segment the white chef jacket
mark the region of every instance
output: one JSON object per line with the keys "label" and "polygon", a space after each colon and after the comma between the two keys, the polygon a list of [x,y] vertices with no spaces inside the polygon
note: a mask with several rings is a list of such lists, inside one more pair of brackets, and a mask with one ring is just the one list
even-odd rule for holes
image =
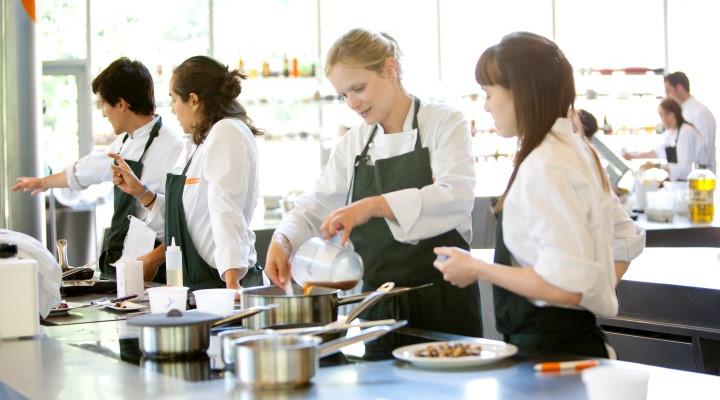
{"label": "white chef jacket", "polygon": [[[630,220],[611,191],[603,191],[600,179],[607,179],[602,171],[598,171],[589,146],[580,136],[572,132],[572,125],[569,119],[559,118],[541,145],[531,152],[520,166],[515,180],[504,201],[503,210],[503,237],[515,265],[533,268],[546,281],[567,291],[581,293],[580,307],[603,317],[615,316],[619,307],[615,291],[616,277],[613,260],[629,261],[638,256],[644,247],[644,232]],[[543,301],[528,299],[538,306],[550,305]]]}
{"label": "white chef jacket", "polygon": [[710,164],[708,168],[715,172],[716,168],[716,122],[714,117],[710,110],[703,104],[698,101],[695,97],[690,96],[682,105],[683,118],[687,121],[692,123],[703,136],[707,146]]}
{"label": "white chef jacket", "polygon": [[684,123],[680,129],[680,136],[678,136],[676,128],[666,130],[663,134],[663,141],[662,145],[655,149],[657,157],[663,159],[667,159],[666,154],[666,147],[673,147],[677,141],[676,151],[677,153],[677,163],[667,163],[671,180],[686,180],[692,169],[692,164],[695,163],[710,165],[710,159],[706,142],[698,130],[690,124]]}
{"label": "white chef jacket", "polygon": [[[257,148],[254,136],[248,127],[238,119],[227,118],[219,121],[212,126],[204,143],[197,145],[190,143],[186,144],[172,171],[173,174],[181,174],[191,156],[192,161],[186,174],[186,182],[182,198],[184,211],[191,239],[198,253],[208,265],[217,269],[221,277],[230,268],[241,268],[241,278],[250,266],[254,266],[257,258],[254,244],[256,234],[249,228],[259,193]],[[148,226],[157,231],[165,231],[165,196],[159,194],[148,218]]]}
{"label": "white chef jacket", "polygon": [[[429,150],[434,183],[419,189],[409,188],[383,194],[397,221],[385,220],[394,238],[400,242],[415,244],[420,240],[432,237],[456,229],[469,244],[471,237],[471,213],[474,202],[475,170],[468,123],[461,112],[440,104],[422,103],[418,115],[421,145]],[[362,124],[350,129],[340,140],[312,191],[299,197],[290,213],[284,218],[277,230],[287,236],[294,250],[310,237],[319,235],[319,228],[326,217],[334,210],[344,206],[353,174],[355,157],[361,153],[368,140],[374,125]],[[403,132],[386,134],[380,125],[368,153],[371,162],[407,153],[414,150],[417,132],[412,126],[415,104],[410,107],[403,126]]]}
{"label": "white chef jacket", "polygon": [[[70,188],[78,191],[86,189],[91,185],[111,181],[111,165],[113,160],[107,156],[107,152],[119,153],[124,159],[136,161],[141,157],[149,138],[149,134],[158,117],[134,131],[122,145],[126,134],[119,135],[108,149],[95,150],[71,164],[66,169],[67,183]],[[173,168],[183,146],[183,138],[163,125],[160,130],[158,135],[148,149],[143,160],[143,171],[140,179],[149,189],[155,192],[164,193],[164,183],[166,174]],[[138,203],[136,207],[137,214],[141,219],[147,215],[145,209]]]}

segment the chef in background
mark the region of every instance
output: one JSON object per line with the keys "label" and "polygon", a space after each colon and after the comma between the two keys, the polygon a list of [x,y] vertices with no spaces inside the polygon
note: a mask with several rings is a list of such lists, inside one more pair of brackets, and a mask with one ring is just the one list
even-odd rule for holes
{"label": "chef in background", "polygon": [[[183,142],[180,136],[163,125],[161,118],[155,114],[155,103],[152,77],[149,71],[141,62],[122,57],[114,61],[92,81],[92,90],[96,97],[97,105],[110,123],[117,137],[108,149],[96,150],[69,165],[64,171],[46,177],[18,177],[12,191],[22,190],[34,195],[52,188],[70,188],[74,190],[83,190],[94,184],[111,181],[110,167],[112,160],[107,157],[108,151],[122,156],[147,190],[164,193],[164,177],[173,166],[181,151]],[[133,215],[142,219],[147,215],[142,201],[115,188],[114,193],[114,210],[110,228],[105,232],[99,264],[103,276],[114,276],[114,268],[109,265],[120,258],[129,224],[128,216]],[[158,277],[158,282],[164,282],[164,275]]]}

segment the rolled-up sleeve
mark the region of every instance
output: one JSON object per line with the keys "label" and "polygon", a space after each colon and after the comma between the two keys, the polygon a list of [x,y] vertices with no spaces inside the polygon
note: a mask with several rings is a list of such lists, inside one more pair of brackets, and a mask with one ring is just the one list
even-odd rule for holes
{"label": "rolled-up sleeve", "polygon": [[214,260],[221,278],[227,269],[238,268],[242,270],[240,277],[244,276],[248,266],[248,260],[252,251],[251,246],[252,240],[248,237],[249,225],[243,213],[243,208],[248,200],[249,184],[250,169],[255,167],[254,156],[242,134],[231,126],[219,126],[207,142],[207,154],[203,168],[203,174],[208,183],[208,206],[213,239],[215,244]]}
{"label": "rolled-up sleeve", "polygon": [[165,225],[165,195],[163,194],[157,193],[157,196],[152,208],[148,214],[145,221],[148,227],[157,233],[157,237],[164,241]]}
{"label": "rolled-up sleeve", "polygon": [[95,150],[67,166],[65,170],[67,179],[67,183],[70,188],[77,191],[85,190],[92,185],[112,180],[110,168],[112,159],[107,156],[107,152],[117,152],[121,142],[122,135],[107,149]]}
{"label": "rolled-up sleeve", "polygon": [[617,197],[613,195],[614,234],[613,237],[613,259],[616,261],[630,262],[641,254],[645,247],[646,235],[644,230],[633,222],[622,207]]}
{"label": "rolled-up sleeve", "polygon": [[474,204],[475,166],[468,125],[461,112],[448,113],[447,120],[440,124],[442,130],[434,132],[429,144],[433,182],[421,188],[409,188],[383,194],[395,217],[395,221],[388,219],[386,221],[395,240],[408,243],[416,243],[420,240],[435,236],[457,227],[469,218]]}

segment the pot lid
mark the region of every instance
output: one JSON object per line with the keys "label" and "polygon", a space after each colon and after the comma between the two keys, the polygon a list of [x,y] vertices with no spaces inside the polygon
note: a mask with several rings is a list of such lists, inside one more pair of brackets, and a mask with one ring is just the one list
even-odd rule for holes
{"label": "pot lid", "polygon": [[222,319],[222,317],[214,314],[198,312],[183,312],[176,309],[172,309],[164,314],[148,314],[129,319],[127,320],[127,324],[132,326],[151,327],[189,326],[199,324],[208,324]]}

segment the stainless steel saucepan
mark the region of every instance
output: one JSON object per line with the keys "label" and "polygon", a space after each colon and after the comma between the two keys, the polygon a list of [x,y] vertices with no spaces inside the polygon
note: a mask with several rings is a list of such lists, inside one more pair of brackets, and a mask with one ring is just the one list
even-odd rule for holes
{"label": "stainless steel saucepan", "polygon": [[184,312],[173,309],[164,314],[147,314],[126,320],[128,325],[140,327],[139,346],[145,356],[160,359],[183,357],[206,353],[209,346],[210,331],[212,327],[217,326],[237,320],[271,309],[273,305],[246,309],[226,319],[221,319],[219,315],[197,312]]}
{"label": "stainless steel saucepan", "polygon": [[425,288],[433,284],[428,284],[411,288],[407,287],[393,288],[385,291],[386,285],[381,286],[378,290],[345,297],[339,297],[340,290],[319,287],[315,287],[310,294],[304,295],[302,287],[293,285],[293,295],[286,295],[283,289],[273,286],[267,286],[250,288],[243,290],[242,303],[244,308],[272,304],[276,304],[277,308],[268,312],[256,315],[243,321],[243,326],[250,329],[277,328],[291,326],[295,327],[316,325],[325,325],[337,320],[339,306],[356,303],[368,298],[368,303],[362,308],[353,311],[353,318],[385,297],[392,296],[410,291]]}
{"label": "stainless steel saucepan", "polygon": [[255,388],[287,388],[303,386],[309,383],[318,368],[318,359],[335,353],[343,347],[356,342],[374,340],[393,330],[405,325],[408,321],[401,321],[391,325],[379,326],[363,330],[357,335],[340,339],[321,344],[321,339],[312,335],[281,335],[273,334],[257,336],[252,336],[236,341],[235,347],[236,357],[235,371],[238,384]]}

